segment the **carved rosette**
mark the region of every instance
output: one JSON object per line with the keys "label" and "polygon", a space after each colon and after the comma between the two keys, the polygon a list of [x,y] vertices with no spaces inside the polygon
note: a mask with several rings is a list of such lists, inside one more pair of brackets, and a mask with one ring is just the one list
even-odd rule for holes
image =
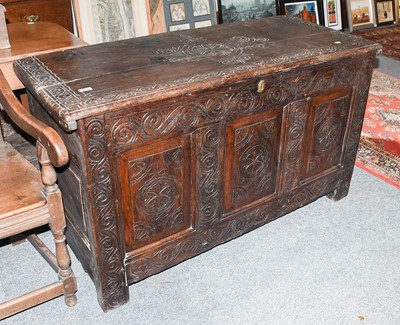
{"label": "carved rosette", "polygon": [[132,206],[129,214],[133,215],[133,238],[135,245],[139,245],[144,241],[159,236],[163,236],[184,224],[182,201],[182,194],[183,189],[179,186],[183,171],[183,151],[181,147],[177,147],[157,154],[153,154],[144,158],[135,159],[128,161],[129,175],[129,193],[131,197]]}
{"label": "carved rosette", "polygon": [[94,242],[100,245],[91,247],[95,255],[98,273],[98,278],[94,281],[99,282],[100,286],[99,298],[102,308],[106,310],[115,308],[129,299],[128,290],[125,279],[125,271],[123,258],[124,254],[121,249],[120,240],[120,229],[117,223],[117,218],[113,198],[113,187],[111,177],[110,163],[108,159],[107,146],[106,131],[103,118],[95,118],[86,122],[82,128],[83,137],[83,146],[87,153],[88,166],[87,175],[88,190],[91,198],[91,222],[92,236],[95,237]]}

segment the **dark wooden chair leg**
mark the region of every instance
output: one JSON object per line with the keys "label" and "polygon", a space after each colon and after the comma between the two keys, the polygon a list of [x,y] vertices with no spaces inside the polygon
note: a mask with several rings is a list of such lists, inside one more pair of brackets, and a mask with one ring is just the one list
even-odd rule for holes
{"label": "dark wooden chair leg", "polygon": [[41,174],[45,192],[47,197],[51,218],[49,225],[54,238],[56,249],[56,260],[58,268],[58,275],[64,286],[65,302],[68,306],[73,306],[76,304],[77,300],[75,293],[77,290],[76,280],[70,266],[71,262],[70,256],[66,244],[64,232],[66,226],[61,193],[56,182],[57,176],[53,166],[50,160],[47,152],[41,143],[37,142],[38,159],[42,169]]}

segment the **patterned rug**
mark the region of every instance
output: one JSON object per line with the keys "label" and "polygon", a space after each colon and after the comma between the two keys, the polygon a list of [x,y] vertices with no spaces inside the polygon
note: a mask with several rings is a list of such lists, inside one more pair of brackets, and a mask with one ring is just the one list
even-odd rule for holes
{"label": "patterned rug", "polygon": [[356,163],[356,165],[395,186],[400,189],[400,79],[391,76],[378,71],[374,70],[361,137]]}
{"label": "patterned rug", "polygon": [[370,40],[380,44],[383,46],[383,55],[388,56],[394,59],[400,60],[400,25],[395,25],[388,27],[383,27],[375,28],[371,30],[359,32],[355,32],[354,34]]}

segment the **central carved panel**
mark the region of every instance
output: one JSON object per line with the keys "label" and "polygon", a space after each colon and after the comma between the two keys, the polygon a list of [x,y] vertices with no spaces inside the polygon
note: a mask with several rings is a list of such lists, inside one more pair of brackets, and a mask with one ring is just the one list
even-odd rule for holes
{"label": "central carved panel", "polygon": [[225,189],[226,197],[225,206],[227,210],[238,208],[262,198],[266,197],[274,193],[276,188],[276,183],[279,149],[279,139],[281,131],[281,114],[275,110],[271,110],[266,113],[234,122],[228,130],[227,159],[226,163],[227,167],[225,185]]}

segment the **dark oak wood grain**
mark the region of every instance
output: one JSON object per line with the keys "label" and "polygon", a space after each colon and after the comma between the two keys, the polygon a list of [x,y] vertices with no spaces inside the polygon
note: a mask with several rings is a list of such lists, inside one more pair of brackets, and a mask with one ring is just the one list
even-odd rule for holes
{"label": "dark oak wood grain", "polygon": [[66,212],[70,225],[67,236],[78,257],[95,282],[99,301],[105,311],[129,301],[128,285],[167,268],[269,222],[324,195],[336,200],[346,196],[351,179],[375,56],[381,47],[371,42],[289,17],[274,17],[263,20],[222,25],[203,29],[159,35],[93,46],[19,60],[15,65],[16,72],[31,93],[30,102],[33,114],[59,131],[68,147],[71,159],[69,167],[59,175],[59,182],[65,196]]}

